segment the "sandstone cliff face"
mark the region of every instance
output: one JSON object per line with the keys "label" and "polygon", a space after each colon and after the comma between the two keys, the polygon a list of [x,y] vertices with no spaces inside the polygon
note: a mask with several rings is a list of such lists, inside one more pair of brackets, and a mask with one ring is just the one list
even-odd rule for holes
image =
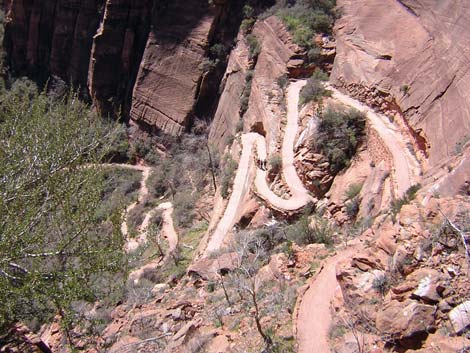
{"label": "sandstone cliff face", "polygon": [[282,92],[275,80],[281,76],[289,73],[289,64],[298,53],[299,49],[292,41],[290,36],[281,22],[277,17],[270,17],[264,20],[260,20],[255,24],[252,34],[256,37],[260,47],[260,52],[255,63],[250,60],[248,45],[246,41],[246,37],[243,33],[239,34],[236,48],[232,51],[226,73],[223,82],[223,91],[211,127],[210,140],[219,147],[223,147],[227,136],[234,135],[240,116],[241,97],[245,89],[250,89],[246,84],[246,76],[249,70],[252,69],[251,91],[249,97],[248,108],[243,117],[243,131],[256,131],[266,136],[268,144],[268,152],[274,150],[279,141],[280,124],[283,113],[282,108]]}
{"label": "sandstone cliff face", "polygon": [[155,127],[166,133],[179,135],[190,122],[195,110],[205,113],[204,109],[210,110],[218,82],[224,71],[223,60],[210,77],[203,71],[202,64],[207,55],[213,39],[225,44],[233,38],[233,29],[239,26],[242,1],[216,1],[212,4],[205,0],[177,1],[168,2],[157,0],[86,0],[81,1],[61,0],[36,1],[32,0],[8,0],[3,5],[7,12],[5,44],[8,55],[7,60],[16,75],[28,75],[44,80],[53,75],[82,88],[88,87],[92,101],[100,113],[129,117],[140,125]]}
{"label": "sandstone cliff face", "polygon": [[243,39],[243,35],[240,33],[237,39],[237,45],[231,52],[227,68],[221,84],[223,90],[219,102],[211,127],[209,135],[210,143],[215,146],[221,151],[225,148],[226,142],[229,137],[235,134],[237,122],[240,120],[240,98],[245,87],[245,78],[249,67],[248,50],[246,43]]}
{"label": "sandstone cliff face", "polygon": [[261,49],[254,71],[253,81],[248,109],[244,118],[245,127],[251,130],[257,126],[261,126],[266,134],[268,153],[274,151],[278,142],[282,112],[280,105],[282,102],[283,98],[278,96],[274,90],[279,87],[276,83],[276,79],[288,72],[287,65],[292,57],[296,55],[297,46],[293,44],[291,37],[280,20],[276,17],[270,17],[265,20],[260,21],[254,26],[253,33],[258,39]]}
{"label": "sandstone cliff face", "polygon": [[101,25],[93,39],[93,43],[88,78],[88,85],[93,102],[101,113],[110,113],[119,114],[120,103],[124,103],[123,112],[129,111],[129,100],[148,34],[148,29],[151,17],[152,1],[148,0],[131,1],[127,0],[116,0],[114,1],[107,1]]}
{"label": "sandstone cliff face", "polygon": [[5,41],[9,63],[14,71],[21,74],[27,73],[46,79],[49,74],[58,76],[77,85],[85,86],[93,37],[99,24],[101,10],[104,0],[86,0],[78,2],[69,0],[31,1],[19,1],[11,0],[6,4],[8,9]]}
{"label": "sandstone cliff face", "polygon": [[421,148],[428,148],[429,160],[431,165],[453,154],[456,143],[470,132],[470,74],[468,70],[470,38],[466,24],[470,21],[470,9],[464,0],[427,0],[423,1],[411,0],[358,0],[339,0],[338,4],[342,7],[343,16],[336,25],[337,43],[337,54],[331,80],[346,90],[382,110],[394,110],[403,114]]}
{"label": "sandstone cliff face", "polygon": [[130,115],[132,120],[145,123],[173,135],[181,134],[190,120],[194,104],[197,99],[200,82],[203,74],[201,63],[206,55],[217,18],[220,13],[221,5],[211,6],[204,0],[185,1],[179,0],[166,4],[159,14],[153,18],[150,32],[134,90]]}

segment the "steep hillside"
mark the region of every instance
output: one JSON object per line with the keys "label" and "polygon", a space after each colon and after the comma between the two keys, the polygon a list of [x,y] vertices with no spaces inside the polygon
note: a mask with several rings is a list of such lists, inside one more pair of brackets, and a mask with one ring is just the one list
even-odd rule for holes
{"label": "steep hillside", "polygon": [[[98,300],[91,295],[58,310],[46,306],[51,314],[47,319],[35,317],[35,308],[0,329],[0,344],[13,353],[23,350],[68,353],[74,348],[87,353],[194,353],[247,352],[364,353],[369,352],[464,353],[470,350],[470,89],[467,69],[470,40],[465,26],[470,18],[470,8],[461,0],[297,0],[290,1],[164,0],[7,0],[5,49],[9,66],[0,97],[6,101],[16,92],[35,86],[28,80],[13,81],[15,76],[25,74],[39,81],[72,81],[100,115],[124,116],[126,124],[119,127],[104,159],[76,167],[81,171],[96,169],[105,173],[98,206],[90,209],[100,221],[113,210],[113,234],[121,240],[120,280],[106,298]],[[0,258],[0,284],[13,282],[13,291],[28,272]],[[45,100],[60,97],[53,86]],[[60,250],[46,256],[64,256]],[[4,117],[15,124],[15,115]]]}

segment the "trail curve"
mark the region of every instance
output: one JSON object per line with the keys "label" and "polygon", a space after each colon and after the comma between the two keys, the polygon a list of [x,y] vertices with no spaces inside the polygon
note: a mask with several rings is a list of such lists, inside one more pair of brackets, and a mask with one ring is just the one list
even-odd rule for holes
{"label": "trail curve", "polygon": [[297,211],[313,200],[308,191],[303,185],[295,170],[294,161],[294,145],[298,128],[298,108],[299,94],[306,81],[300,80],[289,85],[287,97],[288,101],[287,124],[285,129],[282,147],[282,173],[284,180],[291,192],[291,197],[287,199],[282,198],[271,191],[267,182],[267,171],[256,167],[253,156],[253,148],[256,148],[259,159],[266,160],[267,156],[265,137],[257,133],[246,133],[242,135],[242,152],[234,181],[232,193],[225,211],[209,241],[205,250],[204,257],[221,247],[226,235],[235,224],[244,205],[243,201],[245,200],[251,188],[253,181],[253,174],[255,170],[254,190],[256,194],[266,202],[268,206],[282,212]]}
{"label": "trail curve", "polygon": [[409,187],[418,182],[420,173],[420,166],[416,159],[409,150],[403,137],[398,129],[391,123],[387,117],[374,111],[373,109],[362,103],[342,93],[329,85],[327,85],[328,89],[332,91],[333,97],[344,104],[354,108],[365,113],[368,120],[372,127],[377,131],[393,158],[393,176],[395,187],[395,193],[396,197],[401,197],[405,194]]}

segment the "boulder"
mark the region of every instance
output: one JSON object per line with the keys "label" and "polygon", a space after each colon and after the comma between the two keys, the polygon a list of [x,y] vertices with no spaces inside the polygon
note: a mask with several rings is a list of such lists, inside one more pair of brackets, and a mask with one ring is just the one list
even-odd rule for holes
{"label": "boulder", "polygon": [[435,310],[434,306],[419,303],[413,300],[407,300],[403,302],[400,302],[393,300],[381,311],[378,312],[376,322],[376,327],[382,333],[380,334],[388,335],[394,340],[402,340],[424,335],[435,329]]}
{"label": "boulder", "polygon": [[391,291],[393,293],[392,297],[397,300],[402,301],[408,298],[411,298],[421,300],[425,302],[434,304],[439,302],[442,298],[442,294],[444,290],[444,275],[433,269],[425,268],[421,268],[408,275],[404,281],[397,286],[392,288]]}
{"label": "boulder", "polygon": [[236,268],[238,257],[237,253],[231,252],[233,253],[225,253],[220,255],[215,258],[203,258],[197,261],[190,266],[187,273],[197,276],[205,280],[215,280],[219,278],[219,274],[222,273],[228,272]]}

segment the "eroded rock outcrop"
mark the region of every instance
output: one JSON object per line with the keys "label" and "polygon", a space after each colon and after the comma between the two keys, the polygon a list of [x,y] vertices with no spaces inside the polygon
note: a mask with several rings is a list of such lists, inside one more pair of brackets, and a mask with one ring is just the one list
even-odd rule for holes
{"label": "eroded rock outcrop", "polygon": [[195,112],[210,115],[213,103],[217,101],[217,88],[225,67],[225,61],[222,57],[209,75],[203,64],[208,60],[209,49],[216,41],[228,51],[229,45],[236,33],[241,19],[241,1],[230,2],[222,0],[211,2],[200,0],[166,2],[157,0],[88,0],[78,1],[64,0],[30,1],[10,0],[2,4],[7,13],[5,43],[7,59],[14,74],[31,76],[45,82],[51,75],[80,87],[86,95],[88,89],[94,105],[100,113],[117,117],[130,117],[136,123],[174,135],[179,135],[191,122]]}
{"label": "eroded rock outcrop", "polygon": [[470,90],[468,64],[469,58],[470,36],[466,35],[470,16],[470,10],[463,0],[453,1],[428,0],[424,1],[408,0],[371,0],[342,0],[337,2],[342,8],[343,16],[336,24],[337,42],[337,54],[332,77],[333,82],[371,105],[388,112],[392,115],[397,112],[405,116],[404,129],[408,125],[417,147],[429,154],[431,165],[452,154],[455,146],[470,130],[468,116],[470,112]]}

